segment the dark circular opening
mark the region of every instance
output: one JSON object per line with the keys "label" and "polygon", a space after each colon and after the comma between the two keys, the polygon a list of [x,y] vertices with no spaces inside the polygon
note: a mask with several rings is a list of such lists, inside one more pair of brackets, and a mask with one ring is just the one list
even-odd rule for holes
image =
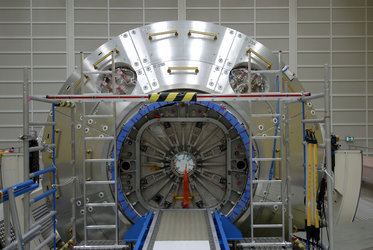
{"label": "dark circular opening", "polygon": [[124,162],[121,164],[121,168],[125,170],[129,170],[131,166],[129,162]]}
{"label": "dark circular opening", "polygon": [[243,169],[247,166],[246,165],[244,161],[238,161],[237,164],[237,168],[239,169]]}

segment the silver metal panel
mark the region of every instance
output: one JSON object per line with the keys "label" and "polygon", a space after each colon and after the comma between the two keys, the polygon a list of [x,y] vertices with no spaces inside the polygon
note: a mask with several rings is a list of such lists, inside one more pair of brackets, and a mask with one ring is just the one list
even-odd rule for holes
{"label": "silver metal panel", "polygon": [[[214,93],[235,93],[229,84],[230,72],[234,67],[247,65],[248,58],[246,50],[251,48],[273,64],[271,70],[279,70],[278,59],[271,51],[258,42],[237,31],[210,23],[195,21],[173,21],[156,23],[125,32],[102,45],[84,60],[83,71],[94,71],[94,64],[113,49],[118,49],[119,53],[115,57],[116,64],[124,65],[137,74],[136,86],[127,94],[138,94],[185,89],[201,92]],[[303,193],[302,140],[300,135],[302,130],[300,105],[295,104],[289,107],[291,120],[290,147],[294,225],[304,225]],[[58,183],[62,184],[70,180],[72,173],[72,167],[70,163],[70,111],[58,108],[56,112],[57,126],[62,132],[56,137],[58,170],[57,175]],[[92,123],[87,125],[86,137],[108,136],[115,125],[118,131],[142,108],[143,104],[117,103],[117,124],[112,124],[109,118],[92,118]],[[248,102],[222,103],[253,136],[274,136],[275,124],[272,117],[256,117],[251,120],[249,129]],[[79,83],[80,75],[75,71],[67,80],[59,94],[81,93],[81,87],[84,86],[84,93],[97,93],[102,82],[103,75],[90,75]],[[66,240],[70,224],[70,207],[72,189],[71,185],[58,187],[59,198],[56,203],[60,210],[57,216],[59,223],[59,231]],[[88,191],[90,203],[113,202],[112,190],[109,185],[91,185]],[[278,186],[259,183],[256,189],[254,200],[277,201],[280,193]],[[94,159],[111,158],[111,142],[105,141],[95,142],[91,141],[89,158]],[[76,166],[82,166],[82,143],[81,114],[81,105],[77,102],[76,115]],[[90,224],[111,224],[111,215],[110,208],[105,209],[97,207],[89,215]],[[256,140],[254,144],[257,148],[257,158],[272,158],[273,140]],[[231,206],[223,211],[226,215],[230,215],[242,196],[242,191],[233,191],[238,182],[231,182],[231,198],[224,201]],[[252,109],[257,114],[276,114],[275,102],[259,102],[252,105]],[[134,192],[130,190],[124,190],[127,199],[137,215],[144,215],[148,211],[137,199],[133,198]],[[110,113],[109,104],[99,103],[97,104],[87,104],[87,113],[94,115],[105,115]],[[86,171],[91,174],[92,181],[109,178],[110,174],[105,169],[88,166]],[[272,217],[265,216],[273,213],[275,217],[281,214],[279,210],[269,207],[260,210],[257,217],[260,223],[269,223]],[[266,70],[267,64],[253,54],[251,63],[254,70]],[[270,163],[262,162],[256,176],[260,179],[267,179]],[[243,232],[247,233],[245,222],[250,213],[242,211],[235,223],[243,228]],[[82,169],[77,167],[79,183],[77,190],[78,196],[77,203],[81,202],[82,186]],[[270,91],[275,91],[275,78],[273,74],[264,74]],[[176,71],[168,72],[168,67],[198,67],[198,74],[194,71]],[[109,70],[112,62],[109,57],[98,63],[98,70]],[[131,219],[121,215],[121,233],[125,232],[130,225]],[[156,36],[149,40],[149,34],[177,29],[179,35],[169,34]],[[214,33],[218,35],[216,41],[212,36],[197,34],[188,35],[189,30]],[[99,237],[111,239],[111,235],[92,231],[90,238]],[[295,91],[304,91],[296,78],[290,84]],[[42,140],[50,144],[50,128],[45,128]],[[305,105],[307,118],[315,118],[311,112],[312,106]],[[50,165],[49,154],[43,153],[44,166]],[[78,232],[81,228],[82,216],[77,216]],[[318,138],[321,138],[319,126],[315,126]],[[49,186],[47,178],[43,182],[44,187]],[[82,208],[77,206],[79,212]]]}

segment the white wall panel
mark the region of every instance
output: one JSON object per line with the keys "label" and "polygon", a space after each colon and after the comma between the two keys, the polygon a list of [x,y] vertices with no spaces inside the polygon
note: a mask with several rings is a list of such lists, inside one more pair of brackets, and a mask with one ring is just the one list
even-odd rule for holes
{"label": "white wall panel", "polygon": [[178,16],[177,9],[172,10],[168,9],[149,9],[145,10],[145,22],[149,23],[150,22],[154,22],[172,20],[177,20]]}
{"label": "white wall panel", "polygon": [[[0,148],[17,145],[17,139],[21,132],[22,116],[22,99],[21,101],[23,78],[23,67],[26,66],[30,68],[29,78],[32,86],[31,91],[34,95],[43,94],[48,90],[57,91],[60,87],[66,78],[66,19],[65,0],[45,1],[47,0],[8,1],[2,0],[0,3],[0,30],[2,31],[0,35],[0,89],[1,93],[0,102],[0,113],[2,122],[0,125]],[[40,104],[31,104],[31,110],[35,112],[30,115],[36,120],[45,120],[45,116],[48,111],[50,105]]]}
{"label": "white wall panel", "polygon": [[188,20],[197,20],[209,22],[217,22],[219,13],[218,9],[187,9],[186,14]]}
{"label": "white wall panel", "polygon": [[[289,1],[283,0],[186,0],[186,19],[208,21],[230,27],[252,36],[274,51],[283,50],[283,61],[288,63],[291,56],[297,60],[298,68],[294,69],[308,91],[322,92],[323,82],[323,63],[331,64],[333,130],[343,138],[347,135],[355,136],[357,145],[373,147],[373,0],[297,0],[296,28],[293,34],[289,34],[289,10]],[[22,88],[23,66],[31,67],[30,77],[34,94],[45,94],[58,91],[67,76],[68,60],[68,41],[72,41],[75,62],[79,62],[78,52],[90,53],[109,39],[125,31],[151,22],[178,19],[178,0],[74,0],[73,17],[67,21],[66,0],[20,0],[14,1],[0,0],[0,83],[0,113],[2,120],[0,127],[0,148],[13,144],[3,141],[15,141],[20,132],[20,128],[5,128],[6,124],[20,125],[22,116],[20,98]],[[32,108],[37,119],[44,119],[49,109],[48,105],[34,104]],[[320,115],[323,108],[322,101],[314,101],[315,108]],[[67,22],[73,22],[74,33],[66,34]],[[295,41],[296,50],[289,48],[289,41]],[[13,95],[13,99],[3,97]]]}
{"label": "white wall panel", "polygon": [[[315,90],[315,82],[319,82],[317,88],[322,88],[322,77],[315,76],[317,68],[322,69],[322,65],[326,63],[331,64],[331,104],[333,109],[332,114],[332,129],[343,139],[347,136],[355,136],[357,145],[365,147],[369,146],[370,131],[373,124],[369,123],[369,108],[373,107],[370,102],[368,78],[369,79],[368,57],[369,43],[368,33],[369,17],[367,5],[370,1],[362,0],[354,1],[344,0],[314,1],[298,0],[298,73],[300,80],[306,80],[305,88]],[[315,102],[316,109],[321,115],[323,110],[322,102]],[[342,146],[347,147],[346,143],[342,141]],[[373,152],[371,148],[369,153]]]}
{"label": "white wall panel", "polygon": [[[240,9],[234,8],[236,9],[225,9],[221,11],[221,21],[224,22],[229,22],[242,23],[253,22],[254,20],[254,14],[253,16],[254,10],[252,9]],[[215,20],[217,20],[220,18],[217,16],[215,16]]]}
{"label": "white wall panel", "polygon": [[[332,89],[334,90],[333,93],[336,94],[350,94],[352,88],[354,89],[353,93],[358,94],[364,94],[366,93],[365,89],[366,83],[365,81],[356,81],[352,82],[348,81],[342,81],[334,80],[333,83],[334,88]],[[365,107],[361,108],[364,109],[365,109]],[[347,116],[345,116],[345,120]]]}

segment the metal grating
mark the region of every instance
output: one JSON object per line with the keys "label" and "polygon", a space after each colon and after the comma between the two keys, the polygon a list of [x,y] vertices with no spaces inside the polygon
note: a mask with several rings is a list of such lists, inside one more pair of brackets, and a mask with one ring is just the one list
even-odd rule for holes
{"label": "metal grating", "polygon": [[[43,239],[47,239],[53,231],[53,225],[52,218],[49,220],[48,220],[41,224],[41,234],[43,238]],[[47,215],[50,212],[45,204],[42,204],[41,206],[37,208],[32,211],[32,214],[35,220],[36,221]],[[49,242],[49,247],[52,248],[53,248],[53,241]]]}
{"label": "metal grating", "polygon": [[[5,247],[5,234],[4,221],[2,221],[4,220],[0,221],[0,246],[1,248]],[[16,240],[15,232],[14,231],[12,225],[11,228],[10,232],[11,240],[12,242]]]}

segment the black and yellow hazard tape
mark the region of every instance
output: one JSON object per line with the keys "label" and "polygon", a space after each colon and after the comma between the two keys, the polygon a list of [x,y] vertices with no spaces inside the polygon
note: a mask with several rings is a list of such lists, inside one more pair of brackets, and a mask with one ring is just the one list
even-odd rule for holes
{"label": "black and yellow hazard tape", "polygon": [[195,92],[183,92],[181,93],[177,92],[173,92],[167,93],[169,92],[164,92],[162,93],[157,93],[149,94],[149,102],[185,102],[196,101],[197,99],[197,93]]}
{"label": "black and yellow hazard tape", "polygon": [[76,107],[75,106],[75,103],[71,101],[61,101],[61,103],[55,106],[63,107],[72,108]]}

